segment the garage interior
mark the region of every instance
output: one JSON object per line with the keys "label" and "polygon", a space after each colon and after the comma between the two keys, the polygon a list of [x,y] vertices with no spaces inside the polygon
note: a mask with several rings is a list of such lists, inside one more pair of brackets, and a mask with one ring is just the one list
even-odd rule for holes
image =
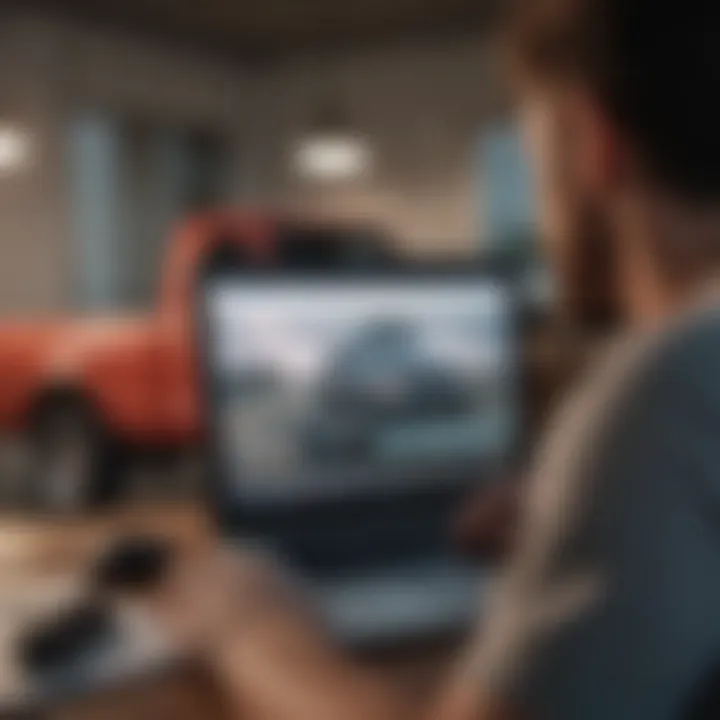
{"label": "garage interior", "polygon": [[[47,327],[34,357],[48,357],[55,378],[53,407],[77,409],[66,393],[65,374],[84,346],[52,340],[91,318],[118,333],[159,315],[173,252],[193,218],[221,205],[273,213],[296,213],[371,228],[406,262],[466,262],[504,256],[516,261],[531,291],[545,298],[544,269],[538,262],[532,190],[510,106],[510,96],[493,38],[504,9],[502,0],[377,0],[351,4],[322,0],[267,0],[261,3],[232,3],[221,0],[36,0],[2,4],[0,19],[0,358],[19,327]],[[96,494],[74,485],[68,501],[46,494],[46,477],[76,472],[77,450],[39,448],[27,422],[6,432],[1,444],[3,518],[0,522],[0,624],[0,695],[28,692],[19,676],[11,637],[26,620],[13,609],[23,604],[31,616],[67,590],[66,577],[87,566],[114,537],[160,531],[184,548],[207,542],[214,529],[202,502],[207,471],[196,443],[169,454],[165,448],[119,451],[111,459],[122,471],[122,488],[98,505]],[[48,710],[46,717],[174,720],[225,717],[222,699],[201,671],[193,668],[157,677],[145,677],[110,690],[88,692]],[[544,418],[558,391],[581,364],[588,345],[543,326],[528,339],[534,372],[528,396],[533,425]],[[432,691],[457,647],[443,642],[367,657],[422,693]],[[47,452],[40,482],[27,480],[35,460]]]}

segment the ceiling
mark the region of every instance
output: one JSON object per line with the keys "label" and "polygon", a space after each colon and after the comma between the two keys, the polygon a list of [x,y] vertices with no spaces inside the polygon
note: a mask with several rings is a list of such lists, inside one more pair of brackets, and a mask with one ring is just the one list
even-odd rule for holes
{"label": "ceiling", "polygon": [[500,0],[36,0],[36,4],[92,22],[107,24],[138,32],[190,42],[245,57],[270,57],[295,53],[324,52],[373,43],[391,42],[403,38],[467,34],[482,29],[493,15]]}

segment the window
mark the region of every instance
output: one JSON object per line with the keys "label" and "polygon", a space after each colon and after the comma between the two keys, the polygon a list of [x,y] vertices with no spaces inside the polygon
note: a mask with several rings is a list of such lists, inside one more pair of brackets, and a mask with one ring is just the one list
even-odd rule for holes
{"label": "window", "polygon": [[488,250],[505,249],[508,244],[525,243],[533,245],[535,229],[532,184],[529,170],[518,130],[514,123],[509,122],[491,127],[482,134],[480,166],[483,219],[483,239]]}
{"label": "window", "polygon": [[226,201],[228,189],[230,142],[221,132],[146,119],[95,113],[78,118],[71,127],[69,172],[73,201],[72,213],[79,257],[78,302],[84,308],[144,307],[154,303],[166,241],[175,223],[189,212]]}
{"label": "window", "polygon": [[551,302],[553,291],[547,269],[541,260],[534,202],[534,188],[519,129],[515,123],[509,121],[486,128],[481,139],[479,182],[482,212],[481,242],[486,253],[507,265],[517,272],[532,300],[543,304]]}

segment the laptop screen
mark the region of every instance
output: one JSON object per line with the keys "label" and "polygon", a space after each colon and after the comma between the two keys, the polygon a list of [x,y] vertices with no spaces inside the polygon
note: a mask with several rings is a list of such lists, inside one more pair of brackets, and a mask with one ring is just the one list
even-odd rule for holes
{"label": "laptop screen", "polygon": [[305,278],[281,275],[270,277],[217,277],[207,286],[208,354],[215,429],[225,502],[274,503],[281,501],[336,499],[357,494],[412,490],[468,480],[489,464],[504,460],[514,444],[516,433],[514,371],[515,349],[509,298],[501,285],[475,276]]}

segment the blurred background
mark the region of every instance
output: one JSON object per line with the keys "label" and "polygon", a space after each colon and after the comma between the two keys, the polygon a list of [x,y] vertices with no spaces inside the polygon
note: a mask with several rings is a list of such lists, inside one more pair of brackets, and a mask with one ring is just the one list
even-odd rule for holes
{"label": "blurred background", "polygon": [[[37,365],[34,405],[51,385],[71,385],[53,366],[83,362],[78,333],[82,317],[149,317],[161,304],[161,280],[185,223],[199,211],[226,205],[261,210],[271,216],[290,211],[355,225],[409,259],[465,259],[500,255],[522,269],[533,292],[547,294],[533,228],[532,189],[492,36],[500,8],[497,0],[367,2],[351,8],[326,0],[272,0],[263,4],[131,2],[69,0],[64,2],[12,3],[2,9],[0,61],[0,222],[2,226],[2,261],[0,265],[0,318],[22,322],[22,338],[0,335],[0,361]],[[4,497],[21,496],[17,452],[3,452]],[[31,409],[3,399],[0,390],[0,422],[9,431],[20,429]],[[47,316],[62,317],[66,328],[48,327]],[[183,276],[187,268],[164,273]],[[34,350],[17,350],[25,342]]]}
{"label": "blurred background", "polygon": [[[578,347],[553,331],[552,289],[538,252],[531,183],[493,35],[503,3],[499,0],[369,0],[351,4],[326,0],[268,0],[242,3],[221,0],[25,0],[0,6],[0,508],[0,572],[71,565],[87,559],[117,527],[169,527],[176,535],[192,535],[202,523],[196,500],[203,485],[203,429],[192,364],[192,281],[218,208],[241,208],[234,226],[239,237],[262,225],[279,246],[303,240],[311,256],[318,243],[346,244],[353,258],[371,250],[414,263],[443,260],[496,263],[509,270],[538,318],[523,352],[530,371],[528,413],[537,425],[577,363]],[[302,252],[287,251],[284,263],[309,262]],[[304,218],[289,227],[276,224],[286,217]]]}
{"label": "blurred background", "polygon": [[[495,55],[487,39],[498,0],[368,2],[350,9],[328,0],[272,1],[261,3],[128,2],[71,0],[62,2],[19,3],[3,11],[0,118],[1,213],[4,225],[0,306],[5,316],[35,312],[149,309],[154,303],[162,258],[174,224],[197,207],[223,203],[328,209],[380,223],[398,246],[408,253],[471,256],[525,232],[531,221],[531,199]],[[320,136],[337,141],[335,147],[306,144]]]}

